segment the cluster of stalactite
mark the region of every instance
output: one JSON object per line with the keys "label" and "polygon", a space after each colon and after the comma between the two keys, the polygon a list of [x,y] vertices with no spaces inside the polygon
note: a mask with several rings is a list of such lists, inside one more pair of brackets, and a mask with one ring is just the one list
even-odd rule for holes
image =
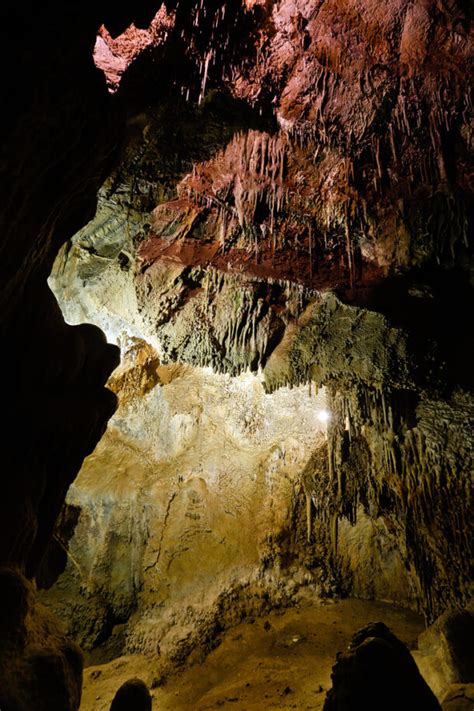
{"label": "cluster of stalactite", "polygon": [[309,503],[308,530],[312,528],[311,512],[316,509],[315,529],[321,549],[326,551],[344,590],[351,591],[350,566],[341,563],[338,547],[338,525],[343,519],[356,527],[362,512],[372,521],[382,521],[384,529],[401,555],[410,580],[411,596],[430,620],[451,605],[465,604],[469,597],[470,561],[473,555],[469,521],[472,516],[472,485],[473,453],[471,433],[474,413],[472,398],[467,390],[439,386],[441,370],[430,358],[426,344],[417,350],[405,331],[397,328],[383,315],[343,304],[332,295],[325,295],[311,304],[285,351],[284,362],[277,365],[278,357],[270,362],[264,372],[267,391],[308,382],[310,389],[325,385],[329,393],[328,443],[314,454],[305,474],[305,488]]}
{"label": "cluster of stalactite", "polygon": [[210,366],[216,371],[237,375],[249,369],[255,371],[264,367],[268,358],[282,337],[289,323],[296,323],[315,293],[284,280],[261,280],[199,267],[185,268],[168,289],[154,291],[155,270],[145,274],[139,288],[142,294],[139,298],[144,319],[149,322],[159,341],[161,362],[180,362],[200,366]]}
{"label": "cluster of stalactite", "polygon": [[[265,234],[267,228],[274,240],[275,216],[284,209],[286,193],[284,183],[286,141],[283,133],[272,136],[264,132],[250,130],[248,133],[238,135],[209,163],[194,168],[192,174],[185,177],[178,190],[179,195],[184,195],[208,207],[216,206],[218,214],[218,232],[223,246],[228,233],[232,234],[232,228],[228,229],[229,215],[236,218],[241,229],[255,233],[254,227],[258,223],[257,208],[268,213],[268,226],[261,224],[261,231]],[[254,239],[258,247],[258,234]]]}
{"label": "cluster of stalactite", "polygon": [[[344,518],[356,526],[359,511],[363,511],[373,519],[386,519],[399,549],[406,554],[405,564],[410,572],[418,605],[430,621],[448,607],[466,604],[469,599],[469,572],[472,548],[469,531],[469,518],[472,514],[472,449],[469,443],[469,431],[474,413],[472,403],[461,394],[448,404],[419,398],[415,392],[409,391],[358,387],[342,392],[334,388],[330,396],[331,421],[328,430],[328,442],[323,454],[319,452],[308,465],[306,473],[306,489],[312,499],[317,518],[321,523],[317,530],[329,546],[333,563],[337,569],[338,522]],[[350,582],[345,580],[346,589],[350,589]]]}
{"label": "cluster of stalactite", "polygon": [[[465,166],[473,134],[468,119],[473,102],[465,82],[469,42],[467,23],[461,8],[429,10],[406,3],[397,12],[391,7],[372,24],[341,7],[336,24],[331,5],[324,2],[313,7],[298,3],[189,2],[177,5],[166,3],[174,26],[131,65],[129,84],[153,66],[162,80],[160,100],[180,88],[185,113],[191,107],[205,108],[210,96],[221,91],[246,104],[267,123],[264,131],[242,126],[241,135],[214,142],[210,160],[199,157],[187,174],[183,164],[177,192],[183,198],[183,214],[194,204],[193,219],[185,219],[173,238],[216,239],[225,250],[239,245],[254,253],[256,261],[291,250],[293,260],[298,262],[299,279],[318,286],[317,278],[330,264],[339,270],[340,281],[352,286],[362,278],[369,262],[389,271],[430,261],[447,262],[461,258],[468,246],[468,193],[472,189]],[[159,67],[179,56],[184,66],[170,76],[161,76]],[[170,234],[159,227],[150,237]],[[336,34],[324,31],[337,24]],[[428,43],[430,32],[439,42]],[[360,36],[369,40],[361,47]]]}

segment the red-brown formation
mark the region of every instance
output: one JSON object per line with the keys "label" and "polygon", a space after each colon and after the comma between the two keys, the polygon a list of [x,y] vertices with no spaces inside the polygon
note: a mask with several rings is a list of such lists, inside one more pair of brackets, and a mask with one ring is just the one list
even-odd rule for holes
{"label": "red-brown formation", "polygon": [[138,28],[133,24],[114,39],[103,24],[100,28],[97,36],[93,55],[96,66],[103,71],[106,77],[109,91],[113,93],[118,89],[121,77],[128,67],[141,52],[150,45],[156,46],[162,44],[166,39],[167,35],[173,24],[174,16],[168,14],[163,4],[151,22],[148,28]]}
{"label": "red-brown formation", "polygon": [[[177,201],[157,206],[149,242],[142,245],[141,253],[147,265],[153,255],[182,255],[183,263],[205,263],[291,279],[319,288],[363,286],[387,274],[435,260],[453,263],[467,249],[468,201],[472,191],[472,172],[468,167],[471,130],[469,125],[472,30],[461,5],[431,2],[349,3],[332,0],[315,3],[287,0],[279,3],[168,4],[167,27],[132,64],[125,96],[139,73],[155,72],[162,99],[170,93],[200,104],[211,91],[224,90],[234,98],[245,102],[270,121],[264,130],[243,131],[203,163],[198,161],[177,186]],[[112,45],[125,64],[130,63],[130,45]],[[172,58],[172,75],[160,74]],[[172,234],[166,233],[168,217],[176,226]],[[418,238],[428,223],[429,239]],[[453,218],[446,222],[442,216],[449,210]],[[201,237],[194,239],[198,224]]]}

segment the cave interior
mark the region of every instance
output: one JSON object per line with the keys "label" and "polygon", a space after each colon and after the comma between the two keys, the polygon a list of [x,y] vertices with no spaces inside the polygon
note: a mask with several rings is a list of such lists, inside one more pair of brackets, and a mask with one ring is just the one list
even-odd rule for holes
{"label": "cave interior", "polygon": [[116,4],[107,0],[36,3],[4,0],[0,9],[2,76],[0,360],[4,363],[0,535],[0,711],[118,711],[311,709],[329,711],[472,710],[474,706],[474,608],[472,603],[474,406],[473,379],[474,10],[467,0],[165,0]]}

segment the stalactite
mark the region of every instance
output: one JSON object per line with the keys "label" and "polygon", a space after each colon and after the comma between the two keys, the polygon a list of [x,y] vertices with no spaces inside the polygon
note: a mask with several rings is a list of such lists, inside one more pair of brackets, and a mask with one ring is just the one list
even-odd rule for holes
{"label": "stalactite", "polygon": [[332,547],[334,555],[338,554],[337,553],[338,545],[338,518],[337,514],[334,514],[331,521],[331,537]]}
{"label": "stalactite", "polygon": [[312,499],[310,494],[306,493],[305,495],[306,499],[306,513],[307,535],[307,544],[311,543],[312,537]]}
{"label": "stalactite", "polygon": [[[256,211],[259,203],[263,202],[269,210],[269,232],[276,247],[275,220],[284,208],[286,196],[286,188],[284,182],[287,142],[282,132],[274,136],[252,130],[244,134],[238,134],[222,152],[211,162],[194,168],[181,184],[179,194],[204,206],[216,205],[220,239],[223,244],[225,239],[227,212],[234,212],[243,233],[247,230],[253,234],[252,249],[256,249],[258,234],[254,228]],[[214,164],[221,165],[225,183],[222,179],[221,173],[214,173]],[[232,196],[233,208],[228,204],[229,196]]]}
{"label": "stalactite", "polygon": [[[461,601],[466,594],[466,572],[470,546],[464,535],[467,529],[461,520],[465,509],[456,505],[461,489],[467,497],[471,484],[465,479],[459,479],[459,461],[452,465],[447,459],[448,446],[444,429],[451,428],[451,438],[458,428],[446,413],[440,422],[434,404],[427,404],[419,414],[420,422],[417,426],[409,425],[410,412],[401,407],[396,389],[355,386],[342,392],[329,390],[329,406],[334,417],[328,431],[326,476],[320,469],[314,471],[312,498],[315,508],[315,532],[324,519],[323,509],[330,512],[330,533],[331,547],[335,552],[336,522],[346,517],[353,526],[357,521],[357,512],[362,503],[370,517],[382,516],[391,518],[401,545],[408,555],[407,564],[418,582],[418,603],[429,621],[442,610],[450,595],[458,595]],[[359,469],[357,460],[351,461],[351,451],[363,439],[370,454],[366,462],[366,468]],[[440,567],[441,561],[450,559],[452,571]],[[348,448],[343,435],[352,429]],[[463,455],[469,458],[469,446]],[[406,511],[410,515],[405,525]],[[395,423],[394,412],[398,415]]]}

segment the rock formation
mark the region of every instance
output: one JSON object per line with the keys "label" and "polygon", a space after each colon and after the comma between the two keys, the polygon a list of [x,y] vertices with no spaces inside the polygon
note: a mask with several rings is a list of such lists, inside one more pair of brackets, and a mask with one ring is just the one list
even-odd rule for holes
{"label": "rock formation", "polygon": [[362,708],[372,711],[383,708],[389,711],[395,711],[404,707],[429,711],[439,711],[441,708],[433,693],[421,676],[415,663],[408,650],[398,638],[382,623],[374,623],[356,633],[347,653],[339,656],[332,673],[333,688],[328,692],[323,711],[351,711]]}
{"label": "rock formation", "polygon": [[111,706],[111,711],[143,711],[151,711],[152,706],[150,694],[145,684],[139,679],[131,679],[123,684],[117,692]]}
{"label": "rock formation", "polygon": [[474,675],[473,632],[474,616],[472,610],[468,609],[462,610],[446,610],[419,638],[419,650],[416,654],[416,661],[423,675],[439,698],[447,702],[453,697],[446,708],[454,708],[456,697],[460,708],[467,707],[472,697],[474,689]]}

